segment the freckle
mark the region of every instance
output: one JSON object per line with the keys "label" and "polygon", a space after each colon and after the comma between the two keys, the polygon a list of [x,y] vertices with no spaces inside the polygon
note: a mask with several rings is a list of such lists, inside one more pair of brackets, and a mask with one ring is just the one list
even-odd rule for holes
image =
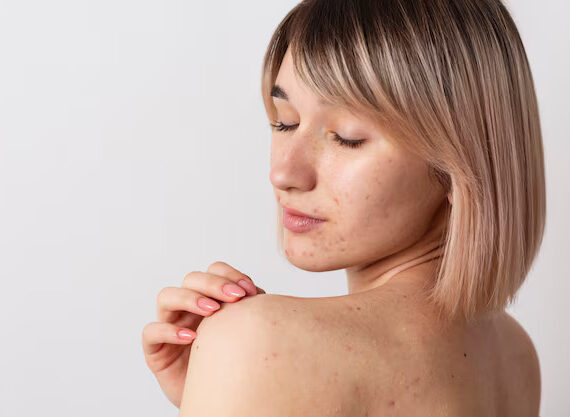
{"label": "freckle", "polygon": [[467,357],[467,355],[468,354],[464,353],[464,357]]}
{"label": "freckle", "polygon": [[278,354],[274,352],[272,352],[272,355],[275,359],[278,355]]}
{"label": "freckle", "polygon": [[345,238],[341,236],[340,239],[340,241],[344,242],[346,239]]}
{"label": "freckle", "polygon": [[354,349],[349,345],[345,345],[345,346],[348,351],[352,351]]}
{"label": "freckle", "polygon": [[454,374],[451,374],[451,377],[454,378]]}
{"label": "freckle", "polygon": [[412,383],[413,384],[411,385],[416,384],[419,382],[420,378],[421,377],[417,377]]}
{"label": "freckle", "polygon": [[295,309],[292,310],[295,312],[297,312],[297,310]]}
{"label": "freckle", "polygon": [[370,196],[371,195],[367,195],[365,199],[368,200]]}
{"label": "freckle", "polygon": [[393,400],[391,400],[388,405],[392,407],[393,406],[395,406],[395,401]]}
{"label": "freckle", "polygon": [[200,349],[199,348],[199,345],[196,345],[196,350]]}
{"label": "freckle", "polygon": [[362,308],[357,306],[356,309],[358,310],[362,310],[360,309]]}

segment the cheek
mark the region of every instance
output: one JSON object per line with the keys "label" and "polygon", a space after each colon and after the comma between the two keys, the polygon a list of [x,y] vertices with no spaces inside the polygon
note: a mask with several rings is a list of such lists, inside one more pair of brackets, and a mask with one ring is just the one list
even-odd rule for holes
{"label": "cheek", "polygon": [[354,164],[338,173],[333,184],[332,195],[337,210],[338,232],[348,241],[358,240],[368,244],[373,242],[377,244],[385,238],[392,241],[407,232],[413,233],[410,220],[416,217],[416,213],[419,207],[421,188],[418,183],[417,173],[413,172],[410,166],[391,158],[387,158],[381,163],[370,163]]}

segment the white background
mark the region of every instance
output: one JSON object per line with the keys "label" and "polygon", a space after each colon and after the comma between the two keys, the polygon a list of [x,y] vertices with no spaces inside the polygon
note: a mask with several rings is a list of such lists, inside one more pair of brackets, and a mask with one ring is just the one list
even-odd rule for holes
{"label": "white background", "polygon": [[[276,206],[269,178],[270,131],[260,95],[261,62],[271,33],[296,1],[203,2],[185,1],[70,0],[34,1],[0,1],[0,416],[176,416],[178,410],[168,402],[145,364],[140,343],[143,325],[155,320],[156,296],[163,286],[179,286],[185,274],[221,260],[250,275],[266,292],[308,297],[346,294],[345,272],[313,273],[296,269],[277,253],[275,226]],[[569,350],[568,297],[570,290],[569,244],[570,224],[568,114],[569,80],[569,7],[565,1],[512,0],[509,6],[518,25],[530,59],[540,104],[545,147],[548,201],[546,236],[541,251],[516,303],[509,309],[533,338],[541,361],[543,390],[541,416],[570,416],[568,393]]]}

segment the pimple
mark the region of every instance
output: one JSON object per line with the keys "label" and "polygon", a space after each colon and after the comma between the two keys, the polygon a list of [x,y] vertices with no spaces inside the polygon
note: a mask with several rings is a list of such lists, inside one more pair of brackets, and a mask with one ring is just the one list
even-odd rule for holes
{"label": "pimple", "polygon": [[339,204],[339,202],[338,198],[334,197],[333,199],[338,206]]}

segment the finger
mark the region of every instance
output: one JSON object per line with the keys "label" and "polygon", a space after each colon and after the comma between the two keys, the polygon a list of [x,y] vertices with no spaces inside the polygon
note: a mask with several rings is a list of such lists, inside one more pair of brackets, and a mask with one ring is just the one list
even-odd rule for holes
{"label": "finger", "polygon": [[[218,261],[211,264],[205,272],[226,277],[242,287],[246,290],[248,295],[256,295],[255,285],[253,281],[249,276],[234,268],[230,265],[222,261]],[[242,279],[251,284],[251,285],[240,283]]]}
{"label": "finger", "polygon": [[[145,355],[151,355],[159,351],[164,343],[171,344],[187,344],[193,341],[197,333],[189,329],[182,328],[171,323],[157,322],[150,322],[143,328],[142,339],[143,350]],[[186,338],[182,337],[185,333],[194,336],[190,338]],[[180,336],[178,332],[182,330]]]}
{"label": "finger", "polygon": [[211,315],[220,308],[220,304],[213,299],[206,296],[192,289],[187,288],[169,287],[165,287],[159,293],[157,299],[157,316],[159,321],[168,322],[172,322],[179,316],[178,312],[187,312],[206,317]]}
{"label": "finger", "polygon": [[[185,275],[182,285],[183,288],[188,288],[198,292],[205,296],[225,302],[233,302],[248,294],[248,291],[231,279],[226,277],[206,272],[199,271],[195,271]],[[250,295],[256,295],[254,293]]]}

